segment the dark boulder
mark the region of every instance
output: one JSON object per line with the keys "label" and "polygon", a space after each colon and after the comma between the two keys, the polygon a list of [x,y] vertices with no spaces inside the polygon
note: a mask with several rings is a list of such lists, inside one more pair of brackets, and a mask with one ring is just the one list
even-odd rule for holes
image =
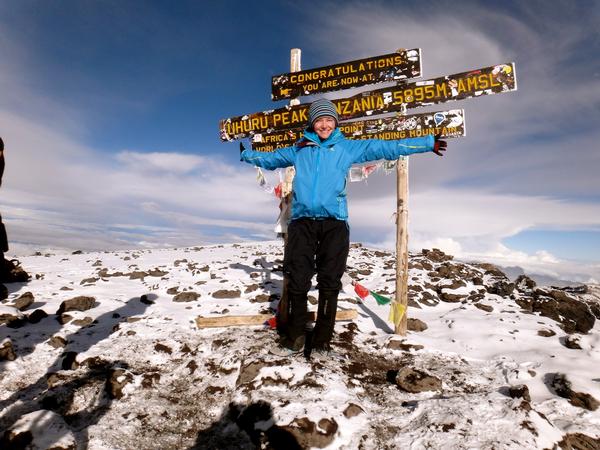
{"label": "dark boulder", "polygon": [[418,393],[426,391],[440,391],[442,387],[442,383],[440,379],[434,376],[427,374],[426,372],[408,367],[400,368],[395,380],[396,384],[403,390],[412,393]]}
{"label": "dark boulder", "polygon": [[56,313],[58,315],[68,311],[85,311],[90,309],[95,306],[95,298],[87,296],[78,296],[71,299],[62,302],[59,308]]}

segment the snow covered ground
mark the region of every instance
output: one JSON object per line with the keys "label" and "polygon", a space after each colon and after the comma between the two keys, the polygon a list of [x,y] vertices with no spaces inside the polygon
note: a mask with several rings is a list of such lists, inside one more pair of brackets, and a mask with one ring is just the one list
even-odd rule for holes
{"label": "snow covered ground", "polygon": [[[31,282],[8,284],[9,298],[0,305],[0,424],[1,444],[35,448],[141,449],[242,448],[417,449],[505,449],[600,448],[600,324],[600,287],[592,286],[580,293],[536,287],[524,277],[513,284],[491,265],[458,263],[439,251],[411,255],[409,333],[404,339],[394,335],[388,320],[389,306],[379,306],[370,296],[361,304],[348,284],[338,307],[358,310],[358,320],[336,323],[335,358],[277,358],[267,353],[277,334],[266,326],[198,329],[196,316],[246,315],[273,312],[282,289],[282,244],[277,241],[176,249],[21,257],[21,264],[32,276]],[[353,245],[348,264],[348,276],[380,294],[393,295],[395,270],[393,255]],[[33,303],[18,310],[13,305],[30,297],[33,293]]]}

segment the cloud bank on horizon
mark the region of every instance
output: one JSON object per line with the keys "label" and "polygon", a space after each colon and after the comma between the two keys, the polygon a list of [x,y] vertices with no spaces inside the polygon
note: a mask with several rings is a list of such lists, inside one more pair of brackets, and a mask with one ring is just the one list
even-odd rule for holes
{"label": "cloud bank on horizon", "polygon": [[[42,48],[19,32],[26,15],[0,5],[0,54],[4,63],[0,78],[0,132],[6,143],[7,166],[0,210],[7,225],[13,252],[26,252],[46,248],[99,250],[190,245],[252,239],[272,239],[278,203],[258,187],[252,167],[237,163],[237,144],[218,143],[217,122],[224,117],[269,108],[269,76],[285,71],[286,48],[302,47],[306,68],[385,53],[400,48],[422,47],[425,79],[509,61],[517,62],[518,92],[428,108],[462,107],[466,110],[467,138],[452,140],[445,159],[422,154],[411,158],[410,243],[413,249],[436,246],[458,257],[487,260],[580,281],[600,281],[600,257],[591,260],[575,247],[557,255],[550,240],[538,249],[525,251],[505,240],[526,231],[551,230],[572,235],[586,231],[590,245],[600,249],[599,131],[592,119],[597,118],[600,105],[598,49],[598,3],[557,2],[551,11],[541,3],[511,4],[497,10],[471,2],[457,7],[447,3],[374,3],[368,8],[353,2],[326,2],[318,17],[291,3],[279,4],[280,14],[295,14],[299,23],[280,44],[276,51],[250,66],[252,57],[224,42],[209,41],[195,49],[190,42],[195,39],[195,14],[212,14],[214,26],[228,29],[239,42],[247,30],[238,21],[226,22],[224,11],[191,10],[189,22],[179,22],[178,16],[154,6],[124,28],[134,11],[125,7],[118,17],[105,48],[100,40],[85,54],[89,40],[61,42],[54,49],[66,47],[65,54],[84,57],[50,63]],[[393,249],[394,245],[395,177],[376,174],[365,183],[349,183],[351,239]],[[95,66],[93,56],[121,53],[119,43],[134,54],[131,67],[121,64]],[[181,74],[190,63],[177,65],[191,51],[200,52],[195,58],[213,58],[209,76],[193,64],[190,69],[196,78]],[[270,30],[254,22],[257,49],[270,50],[266,43],[278,38],[283,27]],[[80,5],[72,13],[88,20],[95,33],[106,18]],[[141,62],[147,44],[151,56],[166,51],[161,64]],[[242,77],[230,57],[237,54],[246,66]],[[167,29],[149,38],[148,28],[160,25]],[[65,73],[71,77],[70,93],[63,92]],[[33,35],[49,33],[40,22]],[[207,87],[218,94],[207,98]],[[73,31],[88,36],[84,28]],[[276,57],[281,63],[267,63]]]}

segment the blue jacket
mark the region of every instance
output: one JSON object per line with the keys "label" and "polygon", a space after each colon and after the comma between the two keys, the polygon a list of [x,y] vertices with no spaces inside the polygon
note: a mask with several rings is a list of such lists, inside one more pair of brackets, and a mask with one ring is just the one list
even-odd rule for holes
{"label": "blue jacket", "polygon": [[434,147],[434,138],[431,134],[426,137],[387,141],[381,140],[347,140],[337,127],[324,142],[312,130],[305,130],[304,137],[293,146],[279,149],[274,152],[260,152],[247,149],[242,152],[241,160],[262,168],[270,170],[294,166],[296,172],[293,183],[292,220],[304,217],[317,219],[322,218],[333,218],[347,222],[348,216],[346,193],[346,178],[348,171],[353,164],[383,159],[394,160],[407,155],[432,151]]}

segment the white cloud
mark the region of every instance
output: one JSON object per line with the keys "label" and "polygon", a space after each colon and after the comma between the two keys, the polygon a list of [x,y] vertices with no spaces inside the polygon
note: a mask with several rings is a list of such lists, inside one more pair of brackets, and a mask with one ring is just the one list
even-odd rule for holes
{"label": "white cloud", "polygon": [[202,157],[192,154],[157,152],[146,156],[140,152],[121,153],[117,158],[106,157],[52,127],[0,110],[0,121],[7,131],[2,133],[6,144],[7,165],[2,188],[3,204],[1,212],[8,229],[12,250],[30,251],[36,247],[97,250],[152,245],[167,246],[200,244],[237,236],[230,231],[235,229],[238,236],[257,235],[267,237],[277,214],[277,201],[258,187],[251,166],[228,166],[218,157]]}
{"label": "white cloud", "polygon": [[[409,247],[414,251],[435,247],[459,258],[493,262],[503,265],[519,265],[528,270],[554,276],[562,275],[581,281],[600,277],[600,268],[589,264],[561,260],[543,248],[532,255],[502,245],[502,240],[522,231],[536,228],[562,230],[587,230],[600,228],[600,205],[593,203],[574,203],[548,197],[520,196],[451,188],[441,189],[437,188],[410,193],[409,207]],[[395,211],[396,198],[394,190],[385,195],[374,196],[370,198],[350,199],[350,218],[353,240],[364,240],[389,249],[395,249],[395,223],[389,219]],[[367,190],[371,186],[362,186]]]}
{"label": "white cloud", "polygon": [[123,151],[116,155],[116,159],[120,162],[126,165],[130,169],[136,171],[168,172],[178,174],[185,174],[196,170],[204,163],[206,163],[206,158],[196,155],[161,152],[144,153],[132,151]]}

